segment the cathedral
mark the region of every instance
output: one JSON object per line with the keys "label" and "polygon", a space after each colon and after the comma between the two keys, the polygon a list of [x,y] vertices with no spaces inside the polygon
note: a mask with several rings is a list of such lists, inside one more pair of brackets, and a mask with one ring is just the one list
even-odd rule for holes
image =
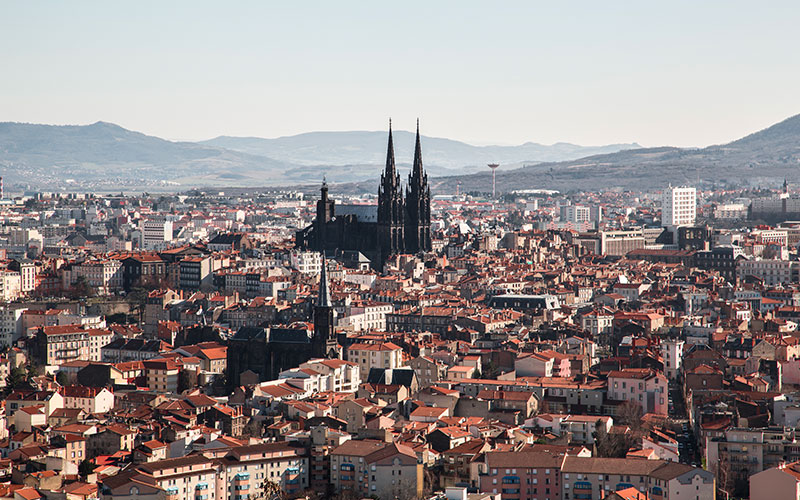
{"label": "cathedral", "polygon": [[371,260],[374,268],[381,269],[387,258],[393,254],[426,252],[431,250],[430,191],[423,165],[418,122],[413,166],[404,192],[396,167],[391,126],[390,120],[386,162],[378,190],[378,205],[337,205],[328,196],[328,185],[323,181],[320,199],[317,203],[316,218],[312,224],[295,235],[297,248],[327,252],[359,251]]}
{"label": "cathedral", "polygon": [[334,327],[335,317],[327,275],[327,263],[323,260],[319,284],[319,293],[313,308],[313,331],[305,321],[279,327],[242,327],[227,342],[228,387],[237,387],[244,383],[242,375],[250,371],[251,383],[277,379],[282,371],[294,368],[312,359],[325,358],[330,359],[341,358],[341,350],[338,344]]}

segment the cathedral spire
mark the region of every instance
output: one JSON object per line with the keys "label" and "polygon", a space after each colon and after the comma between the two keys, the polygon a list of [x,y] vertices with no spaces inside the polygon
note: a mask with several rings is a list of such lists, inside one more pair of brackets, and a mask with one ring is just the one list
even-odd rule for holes
{"label": "cathedral spire", "polygon": [[327,274],[327,265],[324,253],[322,251],[322,264],[319,287],[319,292],[317,300],[317,307],[322,307],[327,308],[331,307],[331,302],[332,304]]}
{"label": "cathedral spire", "polygon": [[412,173],[412,177],[416,178],[421,180],[423,175],[423,169],[421,147],[419,128],[419,119],[417,119],[416,138],[414,158]]}
{"label": "cathedral spire", "polygon": [[389,129],[388,142],[386,163],[384,175],[387,179],[393,182],[396,175],[396,171],[394,151],[393,144],[393,138],[391,122],[391,117],[389,120]]}

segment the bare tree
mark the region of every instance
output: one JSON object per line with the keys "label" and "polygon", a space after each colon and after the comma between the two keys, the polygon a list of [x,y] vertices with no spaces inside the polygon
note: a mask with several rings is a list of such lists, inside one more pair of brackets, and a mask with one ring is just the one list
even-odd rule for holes
{"label": "bare tree", "polygon": [[626,425],[637,435],[642,430],[642,418],[644,414],[643,411],[642,406],[633,401],[626,401],[617,409],[617,417],[619,418],[620,422]]}

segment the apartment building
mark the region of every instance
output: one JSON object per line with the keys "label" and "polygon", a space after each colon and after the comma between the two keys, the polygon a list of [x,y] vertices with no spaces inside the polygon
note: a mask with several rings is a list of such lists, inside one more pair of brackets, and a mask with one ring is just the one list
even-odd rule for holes
{"label": "apartment building", "polygon": [[359,365],[361,374],[368,374],[372,368],[387,369],[394,369],[402,366],[402,348],[390,342],[381,342],[373,344],[357,343],[352,345],[347,348],[347,359]]}
{"label": "apartment building", "polygon": [[112,342],[114,334],[111,330],[99,329],[94,329],[89,331],[89,357],[90,361],[95,361],[97,362],[102,361],[102,348]]}
{"label": "apartment building", "polygon": [[296,495],[309,487],[309,464],[305,449],[290,446],[285,442],[278,442],[234,447],[220,462],[221,468],[217,486],[217,498],[229,500],[243,500],[269,493],[263,490],[265,483],[272,483],[288,496]]}
{"label": "apartment building", "polygon": [[313,359],[301,364],[297,369],[282,372],[280,378],[299,378],[316,379],[311,383],[313,392],[327,391],[342,392],[356,392],[361,384],[361,373],[359,364],[354,362],[335,359]]}
{"label": "apartment building", "polygon": [[667,227],[692,226],[695,222],[697,209],[696,206],[697,200],[696,188],[690,187],[677,187],[669,186],[664,192],[662,196],[662,226]]}
{"label": "apartment building", "polygon": [[612,400],[633,402],[640,405],[644,413],[653,413],[666,416],[668,411],[667,379],[663,374],[648,368],[629,368],[610,372],[608,376],[608,398]]}
{"label": "apartment building", "polygon": [[562,476],[561,495],[562,500],[586,500],[601,499],[616,491],[633,488],[655,500],[715,500],[716,485],[713,473],[702,469],[679,463],[655,460],[566,456],[561,469]]}
{"label": "apartment building", "polygon": [[182,500],[186,499],[209,500],[228,499],[224,481],[220,481],[222,468],[215,460],[199,455],[188,456],[146,463],[138,466],[137,470],[146,474],[152,478],[156,486],[163,490],[165,500]]}
{"label": "apartment building", "polygon": [[796,500],[800,500],[800,462],[792,462],[794,463],[785,464],[757,473],[749,477],[750,500],[772,500],[777,499]]}
{"label": "apartment building", "polygon": [[771,286],[796,282],[796,278],[799,268],[796,261],[773,259],[755,259],[753,260],[741,259],[736,263],[736,274],[738,279],[743,280],[749,277],[754,277],[763,281],[765,285]]}
{"label": "apartment building", "polygon": [[142,220],[140,226],[141,236],[140,247],[149,250],[161,250],[166,249],[169,243],[173,238],[173,222],[164,219],[158,218],[156,219]]}
{"label": "apartment building", "polygon": [[519,451],[521,452],[489,452],[485,454],[485,462],[482,466],[479,476],[480,491],[495,494],[500,493],[503,499],[528,500],[558,500],[562,498],[560,481],[561,469],[565,457],[548,453]]}
{"label": "apartment building", "polygon": [[394,306],[390,303],[364,301],[351,304],[348,311],[347,315],[339,318],[338,325],[351,327],[354,331],[375,330],[382,331],[386,331],[386,315],[394,312]]}
{"label": "apartment building", "polygon": [[767,469],[778,467],[785,463],[797,462],[800,458],[800,447],[796,441],[797,435],[794,429],[779,427],[771,427],[762,429],[734,428],[726,430],[722,436],[709,438],[706,443],[705,453],[706,463],[711,464],[717,464],[727,470],[731,481],[746,481],[749,477]]}
{"label": "apartment building", "polygon": [[38,349],[38,357],[43,364],[50,366],[58,366],[66,362],[79,360],[90,361],[90,342],[89,331],[80,325],[65,325],[63,326],[45,326],[38,329],[36,335],[36,345]]}
{"label": "apartment building", "polygon": [[676,379],[681,370],[685,341],[674,339],[661,340],[660,349],[664,365],[664,372],[667,377],[672,380]]}
{"label": "apartment building", "polygon": [[148,388],[153,391],[178,393],[178,380],[180,368],[173,359],[150,359],[143,362],[145,370],[147,383]]}
{"label": "apartment building", "polygon": [[0,310],[0,346],[5,347],[11,347],[15,341],[21,337],[24,331],[23,326],[23,313],[28,310],[25,308],[2,307]]}
{"label": "apartment building", "polygon": [[374,495],[380,498],[396,498],[402,496],[418,496],[422,494],[423,483],[422,464],[418,462],[415,452],[409,447],[395,443],[367,440],[356,441],[351,439],[330,452],[330,476],[334,491],[338,493],[352,492],[352,494],[362,497]]}
{"label": "apartment building", "polygon": [[58,389],[63,397],[63,408],[74,409],[81,409],[88,414],[92,414],[105,413],[111,411],[114,407],[114,394],[106,388],[100,388],[81,386],[65,386]]}

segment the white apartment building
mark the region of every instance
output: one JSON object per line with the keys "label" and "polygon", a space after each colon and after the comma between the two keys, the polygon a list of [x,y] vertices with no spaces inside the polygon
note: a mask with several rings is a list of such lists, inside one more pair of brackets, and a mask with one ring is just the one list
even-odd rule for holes
{"label": "white apartment building", "polygon": [[371,368],[388,369],[394,369],[402,366],[402,348],[390,342],[370,344],[361,343],[353,344],[347,348],[347,355],[348,361],[356,362],[360,367],[360,373],[368,375]]}
{"label": "white apartment building", "polygon": [[737,276],[740,280],[750,276],[763,280],[765,285],[771,286],[794,282],[793,277],[798,267],[797,262],[785,260],[771,259],[750,260],[742,259],[737,263]]}
{"label": "white apartment building", "polygon": [[28,308],[12,308],[2,307],[0,310],[0,347],[8,347],[12,346],[14,341],[18,340],[23,335],[23,326],[22,315]]}
{"label": "white apartment building", "polygon": [[612,333],[614,316],[612,312],[604,309],[600,309],[591,311],[581,317],[581,327],[595,336],[603,335]]}
{"label": "white apartment building", "polygon": [[21,276],[19,272],[7,270],[0,271],[0,300],[7,302],[17,299],[21,296]]}
{"label": "white apartment building", "polygon": [[89,353],[90,361],[101,362],[102,360],[102,348],[112,342],[114,335],[111,330],[99,329],[89,330]]}
{"label": "white apartment building", "polygon": [[356,362],[335,359],[312,359],[297,368],[280,372],[279,378],[286,381],[291,385],[304,390],[309,394],[328,391],[341,392],[356,392],[361,382],[360,367]]}
{"label": "white apartment building", "polygon": [[692,187],[677,187],[669,186],[664,192],[662,198],[662,226],[667,227],[690,226],[695,225],[697,205],[696,195],[696,189]]}
{"label": "white apartment building", "polygon": [[100,295],[107,295],[122,289],[123,285],[123,280],[122,263],[118,260],[104,259],[106,260],[89,260],[84,262],[80,265],[75,265],[69,270],[65,270],[62,275],[62,284],[67,288],[76,284],[79,279],[84,279],[88,285]]}
{"label": "white apartment building", "polygon": [[36,267],[34,262],[26,259],[21,259],[19,262],[20,281],[20,289],[23,294],[27,294],[34,291],[36,284]]}
{"label": "white apartment building", "polygon": [[660,347],[662,357],[664,364],[664,371],[666,376],[670,379],[676,379],[682,364],[682,359],[685,342],[683,340],[669,339],[661,342]]}
{"label": "white apartment building", "polygon": [[713,213],[715,219],[746,219],[747,217],[748,207],[740,203],[735,204],[725,204],[716,206]]}
{"label": "white apartment building", "polygon": [[368,302],[364,301],[351,304],[347,315],[339,319],[338,326],[351,326],[354,331],[375,330],[386,331],[386,314],[390,314],[395,311],[393,304],[381,302]]}
{"label": "white apartment building", "polygon": [[560,220],[563,222],[567,222],[578,223],[590,221],[590,211],[589,207],[574,205],[560,206]]}
{"label": "white apartment building", "polygon": [[168,244],[173,238],[173,225],[172,221],[156,219],[144,220],[140,222],[141,238],[141,247],[148,250],[161,250],[166,248]]}
{"label": "white apartment building", "polygon": [[292,268],[297,270],[302,273],[307,274],[317,274],[321,272],[322,261],[321,254],[317,252],[305,251],[293,251],[290,256],[290,263]]}

